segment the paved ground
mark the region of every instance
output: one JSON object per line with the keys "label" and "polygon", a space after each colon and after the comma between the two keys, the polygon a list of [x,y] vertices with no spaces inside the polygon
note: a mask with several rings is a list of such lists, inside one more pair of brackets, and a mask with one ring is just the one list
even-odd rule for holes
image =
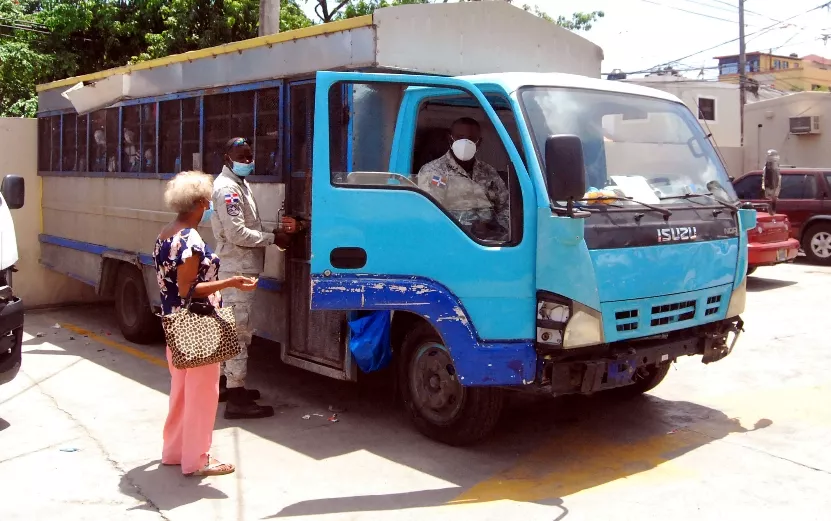
{"label": "paved ground", "polygon": [[[731,357],[709,367],[687,358],[651,395],[624,404],[599,399],[521,400],[512,404],[494,438],[476,448],[456,449],[433,443],[414,432],[381,385],[347,385],[277,364],[263,346],[256,352],[254,382],[279,411],[274,419],[232,423],[219,419],[214,441],[216,455],[239,466],[234,476],[200,479],[182,477],[177,468],[159,467],[160,433],[166,410],[168,376],[161,346],[143,347],[127,344],[115,330],[109,308],[93,307],[27,314],[24,369],[12,383],[0,387],[0,512],[2,520],[143,520],[384,519],[567,520],[630,519],[828,519],[831,502],[831,456],[827,439],[831,430],[828,294],[831,289],[831,269],[790,265],[761,269],[751,279],[745,333]],[[322,415],[303,420],[305,414],[328,415],[329,404],[347,408],[339,423],[329,423]]]}

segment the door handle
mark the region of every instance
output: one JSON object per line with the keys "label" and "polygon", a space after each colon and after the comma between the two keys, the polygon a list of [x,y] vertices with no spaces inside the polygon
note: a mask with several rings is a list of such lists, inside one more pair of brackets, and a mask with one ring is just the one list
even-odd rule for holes
{"label": "door handle", "polygon": [[330,263],[334,268],[343,269],[359,269],[365,267],[367,260],[367,253],[363,248],[353,247],[340,247],[333,249],[330,253]]}

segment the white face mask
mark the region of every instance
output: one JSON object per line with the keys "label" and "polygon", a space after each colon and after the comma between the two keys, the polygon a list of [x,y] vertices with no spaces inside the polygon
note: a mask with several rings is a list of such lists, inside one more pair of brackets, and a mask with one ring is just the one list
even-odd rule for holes
{"label": "white face mask", "polygon": [[474,158],[477,150],[477,144],[468,139],[458,139],[453,142],[451,149],[455,157],[461,161],[468,161]]}

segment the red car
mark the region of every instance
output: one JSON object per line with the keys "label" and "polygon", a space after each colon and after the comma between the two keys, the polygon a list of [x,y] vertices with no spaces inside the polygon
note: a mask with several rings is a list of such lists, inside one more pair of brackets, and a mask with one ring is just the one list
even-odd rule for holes
{"label": "red car", "polygon": [[[831,169],[789,168],[781,168],[782,179],[780,192],[775,211],[786,216],[791,225],[790,236],[798,241],[808,260],[816,264],[831,265]],[[753,171],[738,179],[732,183],[740,200],[767,204],[761,197],[762,171]],[[769,214],[760,210],[757,214],[757,219]]]}
{"label": "red car", "polygon": [[748,231],[749,250],[748,255],[748,274],[753,273],[759,266],[768,266],[791,261],[796,258],[799,250],[799,241],[790,237],[791,231],[791,226],[786,216],[782,214],[769,215],[767,208],[757,208],[757,223],[756,227]]}

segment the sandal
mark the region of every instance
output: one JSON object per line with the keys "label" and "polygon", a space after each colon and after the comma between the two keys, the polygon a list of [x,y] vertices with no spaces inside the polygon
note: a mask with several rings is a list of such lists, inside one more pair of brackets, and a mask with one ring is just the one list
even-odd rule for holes
{"label": "sandal", "polygon": [[220,462],[214,459],[209,456],[209,463],[202,468],[192,473],[184,474],[187,476],[217,476],[230,474],[235,471],[234,465]]}

